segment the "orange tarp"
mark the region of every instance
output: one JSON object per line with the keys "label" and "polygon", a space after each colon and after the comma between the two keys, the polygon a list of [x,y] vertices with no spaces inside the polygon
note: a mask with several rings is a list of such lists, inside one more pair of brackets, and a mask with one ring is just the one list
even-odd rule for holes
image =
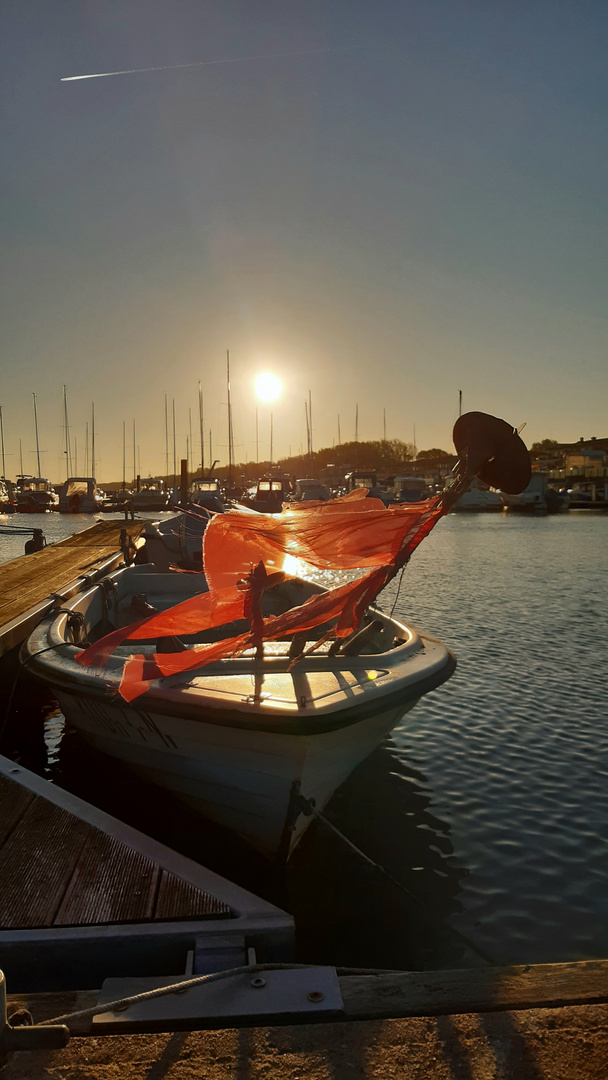
{"label": "orange tarp", "polygon": [[435,500],[386,508],[378,499],[327,502],[308,509],[302,504],[299,510],[286,509],[279,515],[263,515],[241,511],[230,511],[222,515],[216,515],[205,531],[203,539],[203,563],[210,590],[232,586],[262,559],[267,568],[282,569],[286,553],[322,569],[352,569],[386,565],[394,562],[409,534],[415,531],[427,514],[431,514],[434,522],[442,513],[441,505]]}
{"label": "orange tarp", "polygon": [[[274,640],[312,629],[336,619],[335,636],[344,638],[357,628],[364,611],[445,511],[439,499],[387,508],[378,500],[366,498],[363,488],[342,499],[319,504],[301,504],[297,510],[288,507],[278,516],[235,511],[214,515],[204,534],[204,568],[210,591],[112,633],[77,656],[83,665],[104,664],[115,647],[123,641],[160,638],[179,634],[202,632],[248,616],[250,632],[173,653],[155,653],[153,659],[135,655],[126,662],[120,689],[125,700],[132,700],[147,689],[151,680],[200,667],[216,659],[237,654],[265,640]],[[261,618],[261,593],[273,584],[272,572],[281,569],[287,553],[318,567],[342,569],[371,568],[364,577],[311,598],[304,604],[276,617]]]}

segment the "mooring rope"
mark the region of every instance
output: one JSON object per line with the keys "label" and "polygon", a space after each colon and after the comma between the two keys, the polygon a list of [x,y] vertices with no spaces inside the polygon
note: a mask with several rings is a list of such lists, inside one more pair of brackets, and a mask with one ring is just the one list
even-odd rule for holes
{"label": "mooring rope", "polygon": [[[380,864],[374,861],[359,848],[327,818],[319,811],[312,807],[312,815],[319,820],[365,863],[389,880],[393,886],[403,893],[420,907],[426,919],[429,919],[424,902]],[[479,946],[460,931],[448,923],[446,928],[472,951],[489,965],[495,966],[497,962]]]}

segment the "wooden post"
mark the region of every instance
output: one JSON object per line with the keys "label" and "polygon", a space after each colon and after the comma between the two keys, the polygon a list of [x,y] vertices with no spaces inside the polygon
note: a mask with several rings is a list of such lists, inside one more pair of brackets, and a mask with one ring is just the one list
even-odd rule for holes
{"label": "wooden post", "polygon": [[180,501],[184,506],[187,502],[188,490],[188,463],[187,459],[181,459],[180,491]]}

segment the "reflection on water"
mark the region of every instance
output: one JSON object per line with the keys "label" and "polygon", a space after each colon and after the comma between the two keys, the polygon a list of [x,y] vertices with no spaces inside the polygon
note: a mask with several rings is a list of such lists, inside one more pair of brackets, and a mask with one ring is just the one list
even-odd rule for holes
{"label": "reflection on water", "polygon": [[459,890],[467,871],[454,857],[449,825],[435,816],[424,778],[402,761],[393,743],[377,749],[335,795],[326,815],[367,857],[384,868],[410,895],[365,863],[320,821],[313,824],[289,863],[289,905],[295,916],[300,946],[307,958],[320,963],[331,957],[333,963],[349,966],[400,968],[434,967],[477,962],[450,930],[449,918],[460,909]]}
{"label": "reflection on water", "polygon": [[[53,700],[17,694],[3,750],[83,797],[295,913],[299,958],[347,965],[401,968],[467,966],[482,963],[452,932],[457,929],[501,963],[547,962],[606,955],[608,948],[608,732],[606,662],[608,627],[605,586],[608,570],[607,517],[572,515],[530,520],[500,515],[470,518],[456,515],[442,521],[411,561],[397,602],[396,613],[442,639],[458,656],[458,671],[449,682],[422,700],[393,734],[339,789],[326,811],[332,823],[422,901],[418,904],[360,860],[319,822],[312,823],[283,877],[235,840],[110,761],[89,751],[74,732],[66,732]],[[382,597],[385,608],[392,606],[396,584]]]}

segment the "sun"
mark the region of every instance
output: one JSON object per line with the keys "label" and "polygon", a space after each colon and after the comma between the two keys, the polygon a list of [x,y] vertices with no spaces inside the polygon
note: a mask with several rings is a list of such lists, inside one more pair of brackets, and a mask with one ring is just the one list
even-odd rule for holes
{"label": "sun", "polygon": [[276,401],[282,390],[282,382],[277,376],[269,372],[265,372],[257,376],[255,380],[255,387],[258,398],[264,402],[270,403]]}

